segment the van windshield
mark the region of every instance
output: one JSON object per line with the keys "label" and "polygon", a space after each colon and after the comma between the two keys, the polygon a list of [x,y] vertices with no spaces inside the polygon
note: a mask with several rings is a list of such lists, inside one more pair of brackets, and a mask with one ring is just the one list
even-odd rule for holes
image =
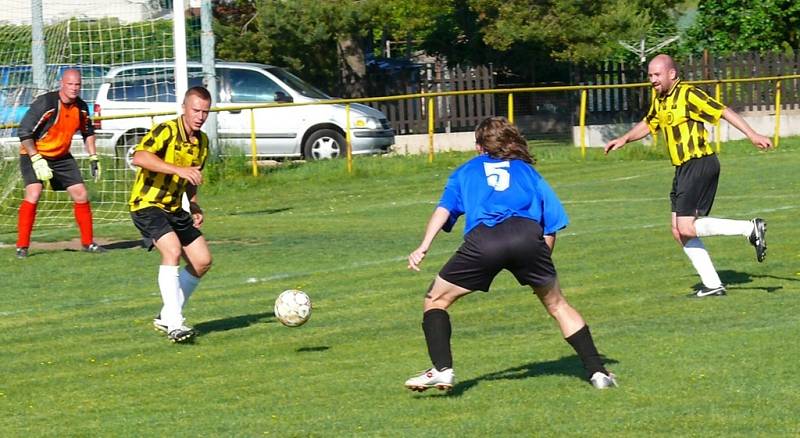
{"label": "van windshield", "polygon": [[302,95],[309,98],[320,99],[330,99],[331,97],[312,85],[295,76],[282,68],[274,67],[270,67],[266,69],[268,71],[280,80],[288,85]]}

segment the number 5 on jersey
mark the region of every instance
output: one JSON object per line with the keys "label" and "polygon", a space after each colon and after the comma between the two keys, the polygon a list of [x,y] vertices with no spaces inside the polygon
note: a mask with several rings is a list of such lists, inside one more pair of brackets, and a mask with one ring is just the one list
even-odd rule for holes
{"label": "number 5 on jersey", "polygon": [[494,188],[495,191],[504,191],[510,186],[510,173],[505,169],[510,167],[510,162],[506,161],[493,163],[488,162],[484,162],[484,168],[488,185]]}

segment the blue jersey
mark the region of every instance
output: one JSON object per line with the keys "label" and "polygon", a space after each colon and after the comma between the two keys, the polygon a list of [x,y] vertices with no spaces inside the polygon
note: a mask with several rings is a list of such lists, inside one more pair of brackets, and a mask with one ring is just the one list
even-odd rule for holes
{"label": "blue jersey", "polygon": [[449,233],[460,215],[466,214],[465,234],[481,223],[491,228],[512,216],[521,217],[533,220],[540,224],[545,234],[553,234],[567,226],[569,218],[555,193],[540,174],[529,164],[521,160],[504,160],[496,159],[484,154],[474,158],[459,167],[450,176],[438,205],[450,211],[449,221],[441,228]]}

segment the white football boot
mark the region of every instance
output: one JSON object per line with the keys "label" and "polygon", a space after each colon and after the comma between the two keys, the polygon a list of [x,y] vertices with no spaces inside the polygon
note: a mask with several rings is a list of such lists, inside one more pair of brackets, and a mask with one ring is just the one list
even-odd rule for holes
{"label": "white football boot", "polygon": [[406,381],[404,385],[410,390],[415,391],[422,392],[430,388],[436,388],[445,391],[452,389],[455,378],[453,369],[447,368],[441,371],[436,370],[436,368],[431,368],[419,375],[411,378]]}

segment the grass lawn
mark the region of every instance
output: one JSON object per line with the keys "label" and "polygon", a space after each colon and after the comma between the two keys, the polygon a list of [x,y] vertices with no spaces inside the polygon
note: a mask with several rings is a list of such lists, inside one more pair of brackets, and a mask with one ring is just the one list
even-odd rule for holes
{"label": "grass lawn", "polygon": [[[74,227],[36,231],[30,257],[19,261],[8,246],[0,254],[0,436],[588,436],[796,436],[800,434],[798,376],[794,361],[799,356],[800,238],[798,234],[800,139],[783,139],[779,149],[765,154],[742,142],[722,144],[722,175],[713,216],[735,218],[764,217],[769,223],[767,260],[760,265],[744,237],[716,237],[703,239],[730,294],[724,298],[686,299],[699,280],[669,231],[669,192],[673,169],[662,153],[634,145],[607,157],[592,149],[584,160],[576,148],[538,147],[539,169],[558,193],[570,216],[572,224],[559,235],[554,257],[566,295],[589,323],[598,346],[619,378],[620,389],[597,391],[584,380],[581,364],[535,297],[505,272],[498,276],[489,294],[475,293],[451,307],[456,385],[451,393],[411,393],[402,387],[404,380],[429,365],[420,323],[422,296],[428,284],[460,242],[463,219],[452,234],[440,234],[419,274],[406,270],[405,256],[417,245],[449,173],[471,154],[438,154],[431,165],[422,157],[356,157],[354,175],[347,175],[342,160],[273,170],[255,179],[236,159],[213,167],[200,196],[208,218],[203,228],[215,257],[214,266],[186,307],[187,321],[201,333],[193,345],[172,345],[150,325],[161,304],[156,282],[159,255],[136,247],[139,236],[130,222],[98,225],[95,235],[118,242],[105,256],[38,248],[36,243],[66,241],[78,236]],[[311,321],[299,328],[282,327],[271,313],[274,298],[289,287],[305,290],[315,302]],[[11,229],[0,240],[14,241]]]}

